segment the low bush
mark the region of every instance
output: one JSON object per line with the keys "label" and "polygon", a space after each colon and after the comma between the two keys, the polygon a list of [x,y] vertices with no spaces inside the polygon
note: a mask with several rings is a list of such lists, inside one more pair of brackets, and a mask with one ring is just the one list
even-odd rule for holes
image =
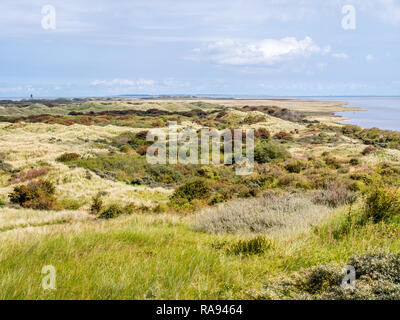
{"label": "low bush", "polygon": [[285,160],[290,157],[290,154],[283,145],[278,144],[270,141],[262,141],[262,142],[256,145],[254,149],[254,157],[255,161],[261,164],[264,163],[272,162],[277,161],[281,161]]}
{"label": "low bush", "polygon": [[174,167],[166,165],[159,164],[155,165],[152,165],[148,166],[147,171],[155,181],[166,184],[178,183],[182,182],[184,177],[183,173],[179,170],[176,170]]}
{"label": "low bush", "polygon": [[93,196],[92,203],[90,209],[90,213],[93,214],[100,214],[103,208],[103,202],[101,198],[100,194],[97,194],[94,198]]}
{"label": "low bush", "polygon": [[367,146],[366,149],[365,147],[361,153],[362,153],[362,155],[366,156],[364,155],[368,155],[374,152],[375,150],[376,152],[376,147],[372,146]]}
{"label": "low bush", "polygon": [[326,156],[325,156],[323,160],[324,160],[325,164],[329,167],[334,169],[338,169],[341,168],[341,165],[338,159],[334,157]]}
{"label": "low bush", "polygon": [[140,146],[136,151],[138,154],[143,156],[144,155],[147,153],[148,147],[147,145],[142,145],[144,146]]}
{"label": "low bush", "polygon": [[211,179],[215,177],[215,174],[213,170],[208,166],[203,166],[197,171],[199,175],[206,178]]}
{"label": "low bush", "polygon": [[62,199],[64,200],[60,200],[58,203],[61,208],[65,210],[78,210],[82,205],[83,204],[79,201],[71,199]]}
{"label": "low bush", "polygon": [[313,203],[320,204],[335,208],[342,205],[352,204],[357,200],[357,195],[354,191],[350,191],[345,184],[334,182],[329,185],[326,190],[320,190],[315,192],[313,198]]}
{"label": "low bush", "polygon": [[274,133],[274,138],[282,140],[284,140],[288,141],[293,140],[293,138],[291,134],[287,132],[283,131],[281,131],[279,132],[275,134]]}
{"label": "low bush", "polygon": [[21,205],[22,207],[35,209],[40,210],[53,210],[58,209],[57,202],[55,196],[55,188],[52,182],[45,180],[40,180],[31,182],[27,185],[23,185],[15,187],[12,193],[9,194],[9,196],[11,203],[15,203]]}
{"label": "low bush", "polygon": [[278,194],[272,193],[260,198],[234,200],[224,203],[212,208],[208,208],[203,210],[198,213],[194,222],[193,230],[212,233],[279,233],[294,232],[307,229],[312,224],[317,224],[327,217],[330,211],[328,207],[313,204],[309,199],[303,196],[298,196],[290,194]]}
{"label": "low bush", "polygon": [[145,212],[149,211],[148,209],[150,208],[146,207],[137,208],[135,204],[131,203],[125,206],[122,206],[118,204],[112,204],[107,207],[99,213],[98,218],[103,219],[110,219],[115,218],[123,214],[128,215],[132,214],[137,211]]}
{"label": "low bush", "polygon": [[172,201],[186,200],[190,202],[195,199],[201,200],[205,200],[209,197],[211,193],[211,189],[205,180],[201,179],[195,179],[184,184],[176,189],[172,195],[171,198]]}
{"label": "low bush", "polygon": [[264,290],[249,293],[252,299],[280,299],[311,300],[396,300],[400,299],[400,254],[381,251],[377,252],[351,257],[346,265],[354,268],[356,282],[351,286],[342,284],[349,269],[340,267],[333,265],[321,265],[300,271],[287,278],[269,281]]}
{"label": "low bush", "polygon": [[301,170],[305,169],[306,165],[303,161],[297,160],[293,160],[285,165],[285,168],[288,172],[293,173],[300,173],[301,171]]}
{"label": "low bush", "polygon": [[356,158],[352,158],[352,160],[351,158],[349,162],[352,166],[356,166],[360,164],[360,160]]}
{"label": "low bush", "polygon": [[400,215],[400,192],[398,188],[396,188],[385,186],[378,187],[374,187],[371,191],[367,196],[365,202],[365,212],[366,218],[371,219],[374,223],[390,219]]}
{"label": "low bush", "polygon": [[260,129],[256,129],[254,133],[255,138],[257,138],[263,140],[267,140],[269,139],[271,135],[269,131],[267,129],[263,128],[258,128]]}
{"label": "low bush", "polygon": [[76,153],[65,153],[63,154],[57,158],[56,157],[56,161],[61,162],[65,162],[74,161],[80,159],[80,155]]}
{"label": "low bush", "polygon": [[99,218],[104,219],[109,219],[114,218],[123,214],[124,213],[124,209],[118,205],[117,204],[113,204],[109,206],[104,210],[100,213]]}

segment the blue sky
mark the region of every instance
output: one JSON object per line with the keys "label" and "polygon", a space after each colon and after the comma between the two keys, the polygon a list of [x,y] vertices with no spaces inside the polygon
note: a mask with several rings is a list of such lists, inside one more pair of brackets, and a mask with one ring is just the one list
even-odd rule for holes
{"label": "blue sky", "polygon": [[[52,96],[105,96],[123,94],[221,94],[279,96],[316,95],[400,95],[400,0],[246,0],[204,0],[200,1],[184,0],[113,0],[43,0],[0,0],[0,97]],[[56,29],[44,29],[42,9],[46,4],[55,7]],[[344,29],[341,22],[347,14],[342,12],[342,7],[351,4],[355,10],[355,29]]]}

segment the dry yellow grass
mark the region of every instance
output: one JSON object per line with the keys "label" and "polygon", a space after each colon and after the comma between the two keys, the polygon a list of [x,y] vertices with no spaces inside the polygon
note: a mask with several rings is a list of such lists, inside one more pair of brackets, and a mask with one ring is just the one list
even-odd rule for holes
{"label": "dry yellow grass", "polygon": [[[344,106],[344,103],[339,101],[324,102],[318,101],[304,101],[289,99],[191,99],[190,102],[202,102],[218,104],[227,107],[256,106],[276,106],[282,108],[286,108],[302,112],[323,112],[329,113],[345,111],[361,110],[358,108]],[[148,101],[159,103],[166,102],[174,104],[178,103],[186,103],[189,101],[184,99],[170,100],[165,100],[149,99]]]}
{"label": "dry yellow grass", "polygon": [[[40,162],[53,169],[47,176],[57,184],[57,191],[60,199],[75,199],[88,204],[91,198],[100,191],[104,191],[108,193],[105,197],[105,203],[115,202],[143,204],[150,206],[155,204],[156,200],[166,200],[171,191],[163,188],[150,188],[139,186],[131,186],[126,183],[108,180],[102,178],[93,173],[89,174],[92,178],[88,179],[85,169],[79,168],[71,168],[54,160],[64,152],[74,152],[86,157],[104,154],[104,149],[98,147],[93,141],[100,139],[107,139],[125,132],[135,132],[143,130],[113,126],[105,126],[107,127],[75,125],[69,127],[61,125],[36,123],[32,124],[20,123],[16,124],[0,123],[0,152],[5,162],[9,163],[15,169],[26,170],[37,167]],[[9,176],[3,175],[0,186],[0,198],[4,200],[11,191],[14,186],[8,184]]]}

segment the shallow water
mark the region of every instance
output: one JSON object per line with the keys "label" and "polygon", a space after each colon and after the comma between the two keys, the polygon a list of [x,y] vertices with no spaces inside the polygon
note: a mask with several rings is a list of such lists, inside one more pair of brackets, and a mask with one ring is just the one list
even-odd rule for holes
{"label": "shallow water", "polygon": [[400,131],[400,97],[332,97],[327,98],[323,97],[319,97],[314,100],[327,101],[343,101],[347,103],[347,106],[355,107],[359,107],[365,111],[357,111],[339,112],[335,114],[351,119],[343,122],[346,123],[358,125],[364,128],[367,128],[378,127],[376,128]]}

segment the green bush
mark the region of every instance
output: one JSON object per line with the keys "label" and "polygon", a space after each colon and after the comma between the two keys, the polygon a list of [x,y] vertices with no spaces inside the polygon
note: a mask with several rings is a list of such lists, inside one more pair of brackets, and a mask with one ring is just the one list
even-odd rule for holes
{"label": "green bush", "polygon": [[350,258],[346,265],[354,267],[355,273],[355,282],[353,288],[343,288],[342,282],[348,270],[335,265],[319,265],[293,274],[292,276],[269,281],[263,290],[257,292],[251,293],[251,299],[283,299],[306,300],[400,300],[400,254],[379,251],[359,256],[354,256]]}
{"label": "green bush", "polygon": [[290,157],[289,153],[284,146],[278,144],[271,141],[262,141],[262,142],[256,145],[254,149],[254,157],[255,161],[261,164],[264,163],[272,162],[282,160],[282,161]]}
{"label": "green bush", "polygon": [[324,161],[328,167],[330,167],[334,169],[338,169],[341,168],[341,165],[338,159],[334,157],[326,156],[324,157]]}
{"label": "green bush", "polygon": [[65,162],[74,161],[80,159],[80,155],[76,153],[65,153],[63,154],[57,158],[56,157],[56,161],[61,162]]}
{"label": "green bush", "polygon": [[124,214],[124,209],[118,205],[116,204],[112,204],[103,211],[100,213],[99,218],[104,219],[109,219],[114,218],[123,214]]}
{"label": "green bush", "polygon": [[126,154],[116,154],[118,155],[105,156],[101,156],[92,158],[84,159],[80,159],[73,162],[75,164],[80,167],[96,172],[96,174],[101,175],[105,177],[109,176],[111,177],[113,176],[121,180],[129,180],[133,177],[139,174],[144,174],[148,165],[143,157],[130,155]]}
{"label": "green bush", "polygon": [[367,195],[365,203],[365,213],[366,217],[376,223],[377,222],[384,221],[399,215],[400,213],[400,194],[399,189],[391,187],[383,186],[373,188],[371,192]]}
{"label": "green bush", "polygon": [[9,196],[11,203],[15,203],[21,205],[22,207],[35,209],[40,210],[53,210],[58,209],[57,201],[54,195],[55,193],[55,188],[52,182],[45,180],[41,180],[37,181],[33,181],[26,185],[16,186],[13,190],[13,192],[9,194]]}
{"label": "green bush", "polygon": [[173,201],[186,200],[190,202],[195,199],[202,200],[208,199],[211,193],[211,189],[204,179],[195,179],[184,184],[176,189],[171,197],[172,202]]}
{"label": "green bush", "polygon": [[90,209],[90,213],[93,214],[99,214],[103,208],[103,202],[101,198],[100,194],[97,194],[94,198],[93,196],[92,203]]}
{"label": "green bush", "polygon": [[82,203],[76,200],[72,199],[64,199],[58,202],[58,203],[61,208],[67,210],[78,210],[82,205]]}
{"label": "green bush", "polygon": [[360,160],[356,158],[352,158],[352,160],[351,158],[349,162],[352,166],[356,166],[360,164]]}
{"label": "green bush", "polygon": [[288,172],[293,173],[300,173],[302,169],[306,168],[305,167],[305,163],[299,160],[293,160],[285,165],[285,168]]}
{"label": "green bush", "polygon": [[211,179],[215,177],[215,175],[212,169],[208,166],[203,166],[197,171],[200,176]]}
{"label": "green bush", "polygon": [[158,182],[167,184],[183,182],[182,181],[184,177],[181,171],[177,170],[171,166],[159,164],[155,165],[152,165],[148,167],[147,171],[154,179],[157,183]]}

